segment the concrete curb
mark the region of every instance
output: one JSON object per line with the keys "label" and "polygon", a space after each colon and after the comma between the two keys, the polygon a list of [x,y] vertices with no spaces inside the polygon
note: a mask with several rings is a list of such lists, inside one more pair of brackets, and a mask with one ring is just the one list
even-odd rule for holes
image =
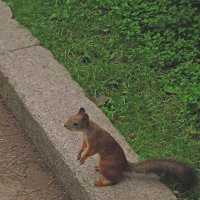
{"label": "concrete curb", "polygon": [[0,0],[0,89],[3,97],[26,131],[30,136],[33,142],[56,175],[61,181],[73,199],[90,200],[124,199],[131,200],[135,199],[156,200],[172,200],[176,199],[169,189],[158,181],[158,177],[151,175],[141,175],[131,174],[125,175],[123,180],[118,184],[114,186],[104,187],[94,187],[94,181],[99,178],[98,173],[94,172],[93,167],[98,157],[93,157],[87,160],[85,164],[81,167],[76,161],[76,154],[82,135],[78,133],[67,131],[62,125],[66,118],[72,114],[76,113],[80,106],[85,107],[91,118],[111,133],[116,140],[122,145],[127,157],[131,161],[137,161],[137,156],[128,145],[125,140],[116,130],[102,112],[86,97],[78,84],[71,79],[70,74],[53,57],[49,51],[38,45],[38,41],[24,28],[18,25],[17,22],[11,19],[12,15],[10,10],[5,3]]}

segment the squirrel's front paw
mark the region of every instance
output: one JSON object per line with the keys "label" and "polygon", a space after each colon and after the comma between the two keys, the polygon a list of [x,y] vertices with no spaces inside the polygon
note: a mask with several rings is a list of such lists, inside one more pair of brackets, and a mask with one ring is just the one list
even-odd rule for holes
{"label": "squirrel's front paw", "polygon": [[77,160],[80,160],[81,156],[81,153],[78,153],[77,158]]}
{"label": "squirrel's front paw", "polygon": [[81,165],[84,164],[85,160],[82,156],[81,158],[80,156],[79,161]]}

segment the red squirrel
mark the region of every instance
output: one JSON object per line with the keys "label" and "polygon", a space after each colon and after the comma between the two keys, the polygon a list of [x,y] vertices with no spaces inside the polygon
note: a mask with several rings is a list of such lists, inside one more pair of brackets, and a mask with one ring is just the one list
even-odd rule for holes
{"label": "red squirrel", "polygon": [[[157,159],[143,161],[136,163],[131,163],[127,161],[125,154],[122,148],[119,144],[107,131],[102,128],[97,124],[90,119],[84,108],[80,108],[78,113],[72,116],[64,123],[64,127],[72,131],[79,131],[83,132],[84,136],[81,146],[77,156],[77,160],[79,160],[80,164],[83,164],[87,158],[94,155],[98,153],[100,157],[99,164],[95,166],[95,170],[101,173],[105,179],[95,181],[95,186],[101,186],[112,185],[118,183],[121,179],[124,171],[132,172],[131,171],[138,173],[161,173],[172,174],[176,175],[187,189],[191,189],[198,184],[198,177],[195,171],[189,166],[181,162],[174,160],[155,160]],[[82,154],[84,150],[84,154]]]}

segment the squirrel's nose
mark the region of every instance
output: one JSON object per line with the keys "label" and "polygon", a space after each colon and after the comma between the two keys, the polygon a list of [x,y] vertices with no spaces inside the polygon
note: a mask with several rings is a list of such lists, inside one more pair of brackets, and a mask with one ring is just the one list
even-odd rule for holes
{"label": "squirrel's nose", "polygon": [[64,125],[65,129],[67,127],[65,123]]}

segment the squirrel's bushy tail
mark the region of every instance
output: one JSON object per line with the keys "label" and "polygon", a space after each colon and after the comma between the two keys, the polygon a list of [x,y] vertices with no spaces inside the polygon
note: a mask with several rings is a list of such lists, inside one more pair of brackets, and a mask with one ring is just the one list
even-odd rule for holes
{"label": "squirrel's bushy tail", "polygon": [[154,173],[158,174],[163,173],[173,175],[180,179],[183,184],[183,186],[189,190],[193,188],[194,186],[198,184],[198,177],[195,171],[189,166],[181,162],[174,160],[145,160],[147,161],[143,161],[136,163],[129,163],[128,170],[131,171],[138,173]]}

